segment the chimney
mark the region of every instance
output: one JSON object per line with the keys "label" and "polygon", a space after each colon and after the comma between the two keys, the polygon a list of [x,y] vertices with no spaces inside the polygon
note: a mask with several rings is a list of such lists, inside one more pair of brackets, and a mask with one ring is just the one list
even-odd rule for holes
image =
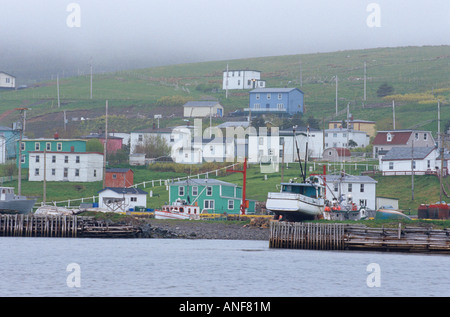
{"label": "chimney", "polygon": [[59,135],[58,132],[55,132],[54,134],[54,138],[55,140],[59,139]]}

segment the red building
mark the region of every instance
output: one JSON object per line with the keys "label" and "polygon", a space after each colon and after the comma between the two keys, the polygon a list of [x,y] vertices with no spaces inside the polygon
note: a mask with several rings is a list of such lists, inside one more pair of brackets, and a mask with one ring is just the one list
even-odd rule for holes
{"label": "red building", "polygon": [[[108,135],[107,142],[107,154],[111,154],[115,153],[122,148],[123,142],[123,138],[114,136]],[[85,136],[82,138],[87,139],[98,139],[102,144],[104,146],[106,140],[105,139],[105,134],[92,133],[88,136]]]}
{"label": "red building", "polygon": [[134,183],[134,173],[131,169],[123,168],[113,168],[111,169],[107,169],[105,175],[105,183],[104,187],[126,188],[132,186]]}

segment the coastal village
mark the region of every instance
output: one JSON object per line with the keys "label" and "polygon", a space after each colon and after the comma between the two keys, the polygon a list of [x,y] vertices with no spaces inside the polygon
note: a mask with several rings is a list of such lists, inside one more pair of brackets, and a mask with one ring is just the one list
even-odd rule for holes
{"label": "coastal village", "polygon": [[[9,186],[5,178],[3,191],[14,189],[20,197],[22,182],[43,184],[43,196],[34,198],[32,209],[19,213],[72,214],[86,210],[152,217],[159,219],[207,219],[231,216],[259,216],[277,220],[298,221],[320,219],[333,220],[390,219],[448,219],[449,206],[444,201],[449,198],[450,190],[446,181],[449,173],[450,155],[449,151],[450,127],[440,116],[440,100],[435,112],[438,133],[418,128],[396,129],[395,100],[392,101],[392,125],[389,129],[379,129],[376,121],[356,117],[350,112],[350,102],[338,112],[338,89],[336,76],[336,115],[321,123],[312,117],[306,121],[308,110],[307,91],[294,84],[269,88],[262,71],[251,69],[250,63],[246,68],[217,70],[221,86],[212,90],[224,96],[227,102],[235,96],[248,98],[246,106],[232,111],[217,98],[189,100],[178,106],[182,125],[167,125],[174,116],[154,115],[146,127],[130,131],[108,130],[108,99],[105,104],[103,124],[97,131],[70,137],[59,137],[62,132],[55,129],[51,138],[27,133],[27,113],[30,107],[17,108],[2,114],[5,118],[13,112],[21,115],[11,126],[0,126],[0,163],[14,162],[19,174],[17,186]],[[374,175],[390,177],[395,182],[395,177],[410,176],[413,196],[414,177],[426,175],[439,179],[440,200],[419,204],[413,209],[401,210],[401,203],[394,193],[388,197],[379,195]],[[102,185],[88,197],[79,197],[75,191],[64,201],[56,201],[46,194],[45,185],[50,182],[64,185],[93,183]],[[166,178],[142,180],[139,176],[143,168],[160,168],[179,165],[191,170],[189,175],[172,175]],[[281,175],[275,187],[264,188],[264,198],[255,198],[248,194],[248,188],[257,184],[247,184],[246,178],[249,171],[257,174],[262,183],[273,175]],[[299,207],[291,208],[289,200],[293,193],[317,201],[317,209],[297,217]],[[3,92],[31,89],[26,87],[15,87],[16,77],[5,72],[0,72],[0,84]],[[114,164],[109,160],[120,152],[122,159]],[[225,175],[235,175],[232,181],[223,180]],[[69,122],[64,111],[64,127]],[[199,166],[212,166],[200,172]],[[73,122],[89,118],[72,118]],[[298,183],[311,187],[299,188]],[[367,78],[364,72],[364,88]]]}

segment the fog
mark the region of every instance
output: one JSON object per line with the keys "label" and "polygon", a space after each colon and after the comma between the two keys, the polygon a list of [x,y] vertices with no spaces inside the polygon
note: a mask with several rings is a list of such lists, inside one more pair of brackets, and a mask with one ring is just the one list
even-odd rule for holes
{"label": "fog", "polygon": [[90,63],[96,72],[149,67],[168,64],[217,60],[228,60],[251,57],[312,53],[365,48],[422,45],[450,45],[450,1],[446,0],[371,0],[136,0],[44,0],[22,0],[18,1],[0,0],[0,70],[15,74],[18,82],[45,80],[57,72],[64,77],[88,72]]}

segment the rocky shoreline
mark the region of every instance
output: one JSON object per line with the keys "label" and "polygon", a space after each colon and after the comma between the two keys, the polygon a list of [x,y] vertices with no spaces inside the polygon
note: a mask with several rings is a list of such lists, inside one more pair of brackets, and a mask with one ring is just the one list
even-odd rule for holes
{"label": "rocky shoreline", "polygon": [[212,239],[235,240],[269,240],[269,230],[267,226],[262,226],[258,225],[232,222],[228,223],[224,222],[213,222],[176,220],[166,220],[148,219],[145,224],[141,225],[143,238],[166,238],[195,239]]}

